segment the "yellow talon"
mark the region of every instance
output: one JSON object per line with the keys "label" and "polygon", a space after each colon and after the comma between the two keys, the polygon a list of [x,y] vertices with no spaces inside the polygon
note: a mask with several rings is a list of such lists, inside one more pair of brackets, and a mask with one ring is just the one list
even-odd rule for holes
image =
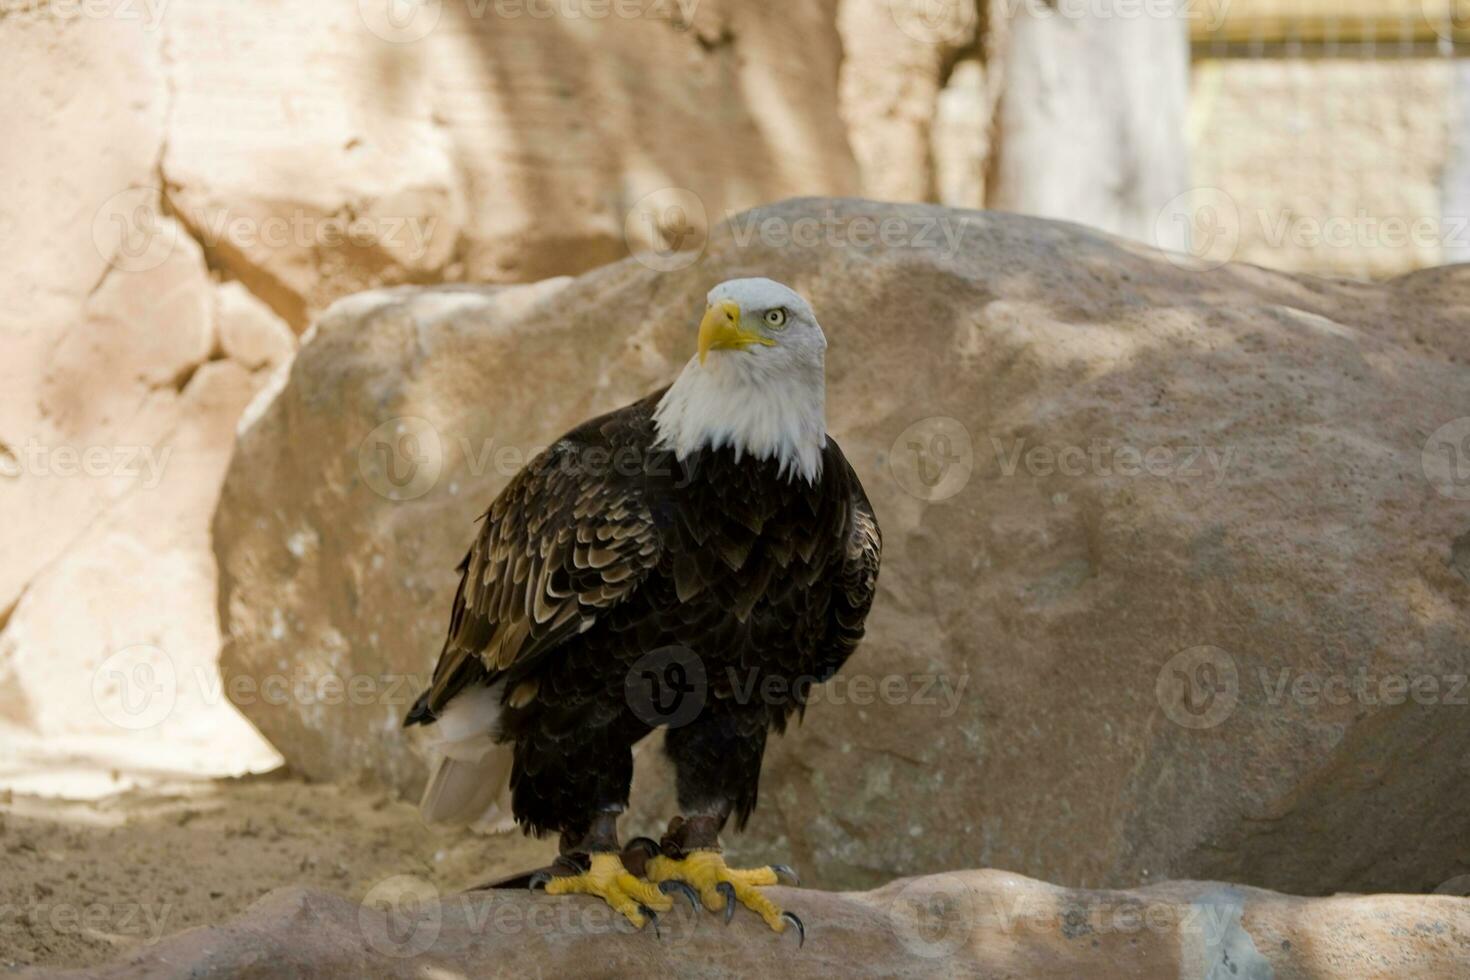
{"label": "yellow talon", "polygon": [[804,932],[795,916],[782,910],[757,889],[761,887],[777,884],[780,876],[775,868],[735,869],[728,867],[719,851],[696,850],[677,860],[660,855],[649,860],[645,869],[649,879],[655,882],[674,880],[686,882],[697,890],[706,908],[711,911],[725,910],[727,923],[734,909],[728,896],[732,893],[735,900],[760,916],[770,928],[779,933],[783,932],[789,923],[798,925],[798,929]]}
{"label": "yellow talon", "polygon": [[548,895],[585,894],[601,897],[611,908],[624,915],[636,928],[641,929],[648,920],[645,913],[665,912],[672,908],[672,899],[661,892],[656,884],[640,879],[626,870],[619,855],[612,853],[598,853],[591,855],[589,871],[581,875],[554,877],[546,883],[545,890]]}

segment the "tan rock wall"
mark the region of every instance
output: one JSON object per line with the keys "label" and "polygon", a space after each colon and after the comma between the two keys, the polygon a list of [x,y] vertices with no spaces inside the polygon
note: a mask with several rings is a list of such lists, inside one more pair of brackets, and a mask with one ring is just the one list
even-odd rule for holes
{"label": "tan rock wall", "polygon": [[1204,189],[1192,214],[1199,253],[1315,274],[1385,278],[1470,255],[1470,213],[1463,204],[1463,164],[1455,168],[1455,146],[1466,138],[1457,79],[1462,70],[1453,59],[1438,56],[1301,58],[1272,55],[1256,58],[1204,59],[1194,65],[1191,117],[1192,185]]}
{"label": "tan rock wall", "polygon": [[[840,56],[833,3],[699,1],[688,20],[677,3],[581,5],[544,5],[465,0],[396,8],[388,0],[338,1],[290,7],[178,2],[167,20],[176,96],[165,167],[170,202],[219,263],[234,272],[297,328],[339,295],[386,282],[515,282],[586,269],[626,255],[630,247],[666,247],[682,226],[664,210],[684,205],[692,234],[704,235],[709,222],[762,201],[801,193],[858,191],[857,172],[835,109]],[[280,64],[301,66],[286,83],[263,85],[250,51],[268,51]],[[631,216],[641,203],[667,230]]]}
{"label": "tan rock wall", "polygon": [[0,715],[7,784],[81,793],[108,788],[107,769],[226,772],[270,765],[279,757],[227,704],[216,684],[215,566],[209,555],[208,519],[231,448],[234,423],[270,367],[294,353],[295,339],[268,310],[257,312],[264,329],[277,332],[272,352],[238,361],[220,348],[221,307],[231,293],[211,276],[201,249],[158,209],[158,166],[168,127],[168,70],[158,32],[142,23],[59,15],[42,6],[6,15],[0,35],[0,59],[28,97],[5,100],[0,125],[8,135],[0,224],[9,258],[0,272],[0,456]]}
{"label": "tan rock wall", "polygon": [[0,720],[11,757],[6,779],[32,786],[57,776],[61,759],[121,759],[121,768],[240,771],[278,758],[238,717],[218,689],[214,567],[207,526],[243,408],[294,355],[298,335],[329,302],[360,289],[402,282],[517,282],[590,267],[643,248],[669,252],[702,241],[709,223],[746,206],[796,193],[858,191],[857,170],[836,110],[840,50],[833,3],[725,2],[601,6],[547,18],[544,6],[467,1],[413,5],[335,0],[301,5],[180,0],[165,4],[84,4],[51,0],[6,6],[0,60],[24,97],[0,105],[0,124],[8,135],[0,200],[0,236],[9,257],[0,279],[0,679]]}

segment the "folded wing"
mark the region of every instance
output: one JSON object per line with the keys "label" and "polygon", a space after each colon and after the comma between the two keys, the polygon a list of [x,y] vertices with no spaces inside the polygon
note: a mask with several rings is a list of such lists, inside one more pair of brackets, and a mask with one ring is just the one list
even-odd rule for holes
{"label": "folded wing", "polygon": [[623,473],[597,448],[566,438],[527,465],[493,503],[473,544],[459,567],[462,577],[452,608],[449,631],[430,687],[408,718],[409,723],[432,719],[465,685],[524,663],[592,625],[598,616],[631,593],[658,562],[662,540],[645,501],[645,483],[637,473]]}

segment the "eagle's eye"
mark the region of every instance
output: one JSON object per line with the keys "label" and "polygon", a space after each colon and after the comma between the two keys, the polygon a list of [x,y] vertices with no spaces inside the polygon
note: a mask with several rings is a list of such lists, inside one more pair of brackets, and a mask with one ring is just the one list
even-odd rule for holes
{"label": "eagle's eye", "polygon": [[773,329],[782,329],[786,325],[787,319],[787,314],[785,310],[780,308],[775,308],[767,311],[764,315],[764,319],[767,325]]}

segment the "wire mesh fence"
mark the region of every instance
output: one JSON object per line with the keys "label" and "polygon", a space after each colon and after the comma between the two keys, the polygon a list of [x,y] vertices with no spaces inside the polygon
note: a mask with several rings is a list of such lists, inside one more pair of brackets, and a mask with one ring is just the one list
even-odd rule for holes
{"label": "wire mesh fence", "polygon": [[1470,0],[1184,0],[1193,56],[1190,131],[1194,192],[1207,204],[1186,211],[1196,253],[1228,246],[1231,258],[1297,271],[1378,279],[1438,264],[1470,259]]}

